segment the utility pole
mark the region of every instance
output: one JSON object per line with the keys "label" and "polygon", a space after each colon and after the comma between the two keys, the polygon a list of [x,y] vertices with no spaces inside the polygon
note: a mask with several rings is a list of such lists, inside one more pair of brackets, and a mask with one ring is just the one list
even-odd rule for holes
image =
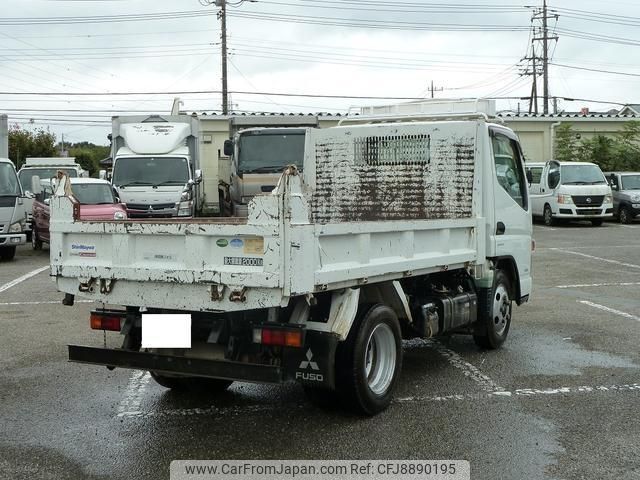
{"label": "utility pole", "polygon": [[543,86],[544,108],[543,110],[544,114],[548,114],[549,108],[549,93],[548,70],[548,44],[547,1],[543,0],[543,14],[542,18],[543,22]]}
{"label": "utility pole", "polygon": [[221,8],[217,16],[221,23],[221,27],[222,69],[222,115],[228,115],[228,87],[227,64],[227,37],[226,14],[226,0],[216,0],[215,5]]}
{"label": "utility pole", "polygon": [[431,97],[433,100],[434,96],[434,92],[437,91],[442,91],[445,89],[442,87],[437,87],[439,88],[434,87],[434,83],[432,79],[429,90],[431,93]]}
{"label": "utility pole", "polygon": [[533,113],[537,115],[538,113],[538,86],[537,77],[541,74],[539,65],[536,61],[541,59],[536,54],[535,47],[532,43],[531,53],[531,57],[524,57],[523,60],[531,61],[531,71],[529,68],[529,64],[521,73],[521,75],[528,76],[532,76],[533,78],[531,93],[529,103],[529,114]]}
{"label": "utility pole", "polygon": [[543,4],[542,9],[535,9],[532,16],[532,22],[535,20],[541,21],[541,27],[539,32],[542,36],[535,37],[536,29],[534,26],[534,34],[533,41],[542,42],[542,65],[543,87],[543,113],[548,115],[549,111],[549,53],[549,40],[558,40],[558,36],[549,36],[548,20],[553,19],[557,20],[559,16],[555,14],[550,15],[547,4],[547,0],[543,0]]}

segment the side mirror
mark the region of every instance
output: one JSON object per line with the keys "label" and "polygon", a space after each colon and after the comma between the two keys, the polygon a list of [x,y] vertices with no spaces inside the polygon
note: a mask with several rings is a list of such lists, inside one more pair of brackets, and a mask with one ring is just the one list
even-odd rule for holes
{"label": "side mirror", "polygon": [[198,184],[202,182],[203,177],[202,170],[198,169],[196,170],[195,171],[195,176],[194,180],[196,184]]}
{"label": "side mirror", "polygon": [[234,152],[234,148],[233,141],[229,139],[228,139],[224,141],[224,147],[223,151],[225,156],[231,157],[232,156]]}
{"label": "side mirror", "polygon": [[531,184],[533,179],[533,175],[531,171],[532,170],[526,170],[526,178],[528,183]]}

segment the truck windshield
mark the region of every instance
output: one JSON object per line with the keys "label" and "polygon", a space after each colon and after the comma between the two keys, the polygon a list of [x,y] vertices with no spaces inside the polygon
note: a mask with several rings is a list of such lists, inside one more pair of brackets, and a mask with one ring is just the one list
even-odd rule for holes
{"label": "truck windshield", "polygon": [[622,175],[622,190],[640,190],[640,175]]}
{"label": "truck windshield", "polygon": [[0,196],[19,196],[21,193],[17,177],[13,165],[6,163],[0,163]]}
{"label": "truck windshield", "polygon": [[117,158],[114,165],[112,183],[117,186],[122,187],[137,185],[150,185],[154,186],[165,185],[183,185],[187,183],[190,177],[188,163],[186,158],[174,157],[129,157],[125,158]]}
{"label": "truck windshield", "polygon": [[111,187],[109,184],[97,183],[89,183],[85,184],[72,184],[72,191],[74,196],[80,204],[87,205],[110,204],[116,203],[115,201]]}
{"label": "truck windshield", "polygon": [[599,167],[595,165],[561,165],[561,176],[563,184],[605,184],[607,183],[603,174]]}
{"label": "truck windshield", "polygon": [[58,171],[63,171],[70,177],[77,177],[78,175],[75,169],[50,167],[46,168],[24,168],[19,171],[18,175],[23,191],[31,191],[32,187],[32,179],[35,175],[42,180],[46,180],[56,176]]}
{"label": "truck windshield", "polygon": [[238,152],[238,172],[243,173],[279,173],[288,165],[295,165],[302,170],[304,155],[305,131],[301,129],[295,131],[262,133],[256,132],[242,134],[239,141]]}

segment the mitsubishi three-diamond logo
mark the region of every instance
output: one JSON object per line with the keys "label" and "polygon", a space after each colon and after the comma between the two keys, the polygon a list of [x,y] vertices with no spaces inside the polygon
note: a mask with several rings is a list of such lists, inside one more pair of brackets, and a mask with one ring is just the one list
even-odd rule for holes
{"label": "mitsubishi three-diamond logo", "polygon": [[316,362],[312,361],[313,355],[313,354],[310,348],[306,354],[307,361],[302,360],[301,364],[300,362],[299,369],[306,369],[310,368],[314,370],[319,370],[318,364]]}

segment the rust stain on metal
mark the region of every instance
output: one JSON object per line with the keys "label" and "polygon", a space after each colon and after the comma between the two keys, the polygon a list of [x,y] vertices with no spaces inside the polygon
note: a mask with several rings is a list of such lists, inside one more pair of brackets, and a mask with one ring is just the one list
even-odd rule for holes
{"label": "rust stain on metal", "polygon": [[316,144],[316,186],[312,201],[312,217],[314,222],[323,224],[336,222],[425,219],[451,219],[468,218],[472,216],[475,141],[474,137],[464,138],[446,138],[434,139],[430,145],[430,158],[425,161],[402,160],[394,162],[368,162],[357,161],[353,146],[353,138],[338,139]]}

